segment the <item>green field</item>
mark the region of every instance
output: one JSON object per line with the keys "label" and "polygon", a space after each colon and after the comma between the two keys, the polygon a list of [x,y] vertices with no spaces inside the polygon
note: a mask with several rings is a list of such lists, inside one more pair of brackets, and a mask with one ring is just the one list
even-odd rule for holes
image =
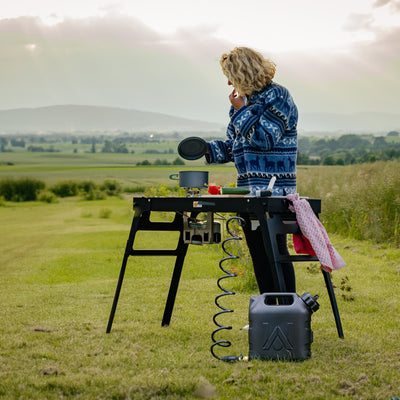
{"label": "green field", "polygon": [[[323,205],[322,219],[330,231],[358,239],[376,240],[380,243],[387,242],[400,246],[400,161],[377,162],[342,166],[297,166],[299,195],[322,199]],[[43,181],[48,188],[60,182],[67,181],[81,182],[90,181],[100,184],[106,180],[116,180],[127,193],[140,192],[147,188],[162,186],[170,188],[177,188],[177,181],[171,180],[168,176],[181,170],[209,170],[209,182],[215,184],[224,186],[234,184],[236,177],[236,172],[232,163],[215,165],[206,165],[203,159],[192,161],[186,161],[185,165],[154,165],[154,162],[160,155],[139,154],[87,153],[45,153],[15,152],[13,153],[0,153],[0,180],[5,179],[34,178]],[[153,164],[146,166],[138,166],[137,162],[143,161],[143,156]],[[169,163],[176,159],[177,154],[166,154]]]}
{"label": "green field", "polygon": [[[130,259],[112,332],[107,336],[105,330],[132,216],[130,199],[114,199],[87,202],[72,198],[53,204],[36,203],[10,204],[0,208],[2,225],[0,247],[1,290],[0,397],[6,399],[52,399],[65,398],[88,399],[179,399],[196,397],[227,399],[265,398],[284,399],[323,399],[350,398],[387,399],[399,395],[400,382],[398,329],[399,323],[399,250],[333,236],[332,241],[348,264],[344,269],[332,273],[345,333],[345,340],[338,339],[322,276],[315,265],[299,264],[296,268],[299,295],[305,291],[320,295],[320,310],[311,317],[314,336],[311,359],[301,362],[281,362],[253,361],[246,363],[227,364],[214,359],[209,352],[211,332],[215,329],[211,318],[217,310],[213,299],[219,292],[215,281],[221,274],[217,264],[223,255],[219,245],[190,246],[171,324],[167,329],[160,324],[173,266],[173,258],[136,257]],[[234,328],[221,337],[232,339],[233,348],[219,351],[220,355],[247,353],[247,332],[240,330],[246,323],[250,293],[239,291],[226,302],[236,311],[225,318]],[[177,239],[168,235],[157,236],[157,247],[170,246]],[[138,243],[144,246],[154,243],[154,237],[145,236],[138,238]],[[341,281],[346,278],[346,287],[341,287]]]}
{"label": "green field", "polygon": [[[188,161],[182,166],[136,166],[136,163],[145,159],[152,163],[157,159],[167,159],[171,162],[176,158],[177,154],[166,155],[148,154],[144,155],[130,154],[98,153],[94,154],[88,153],[77,154],[69,153],[43,153],[17,152],[15,153],[0,153],[0,178],[11,178],[30,177],[43,180],[49,185],[64,180],[92,180],[96,182],[101,182],[107,179],[115,179],[125,186],[150,186],[160,184],[169,185],[177,183],[169,179],[170,174],[187,169],[202,169],[206,168],[204,160]],[[218,166],[213,166],[210,175],[210,182],[214,181],[223,184],[235,181],[235,168],[230,164]],[[8,166],[7,163],[14,163]]]}
{"label": "green field", "polygon": [[[314,335],[311,359],[301,362],[252,361],[229,364],[214,359],[210,352],[211,334],[215,327],[212,318],[217,309],[213,300],[220,292],[215,282],[221,274],[218,264],[223,254],[220,245],[189,246],[170,327],[161,327],[161,319],[173,268],[174,257],[130,257],[112,332],[105,332],[120,267],[133,215],[131,194],[95,201],[85,201],[77,197],[58,199],[58,203],[27,202],[23,203],[3,202],[0,211],[1,322],[0,327],[0,399],[174,399],[212,398],[221,399],[388,399],[400,396],[400,347],[398,337],[400,318],[400,249],[393,242],[378,240],[382,225],[399,235],[388,219],[396,219],[399,211],[399,163],[376,163],[361,166],[299,168],[299,193],[322,198],[322,222],[340,232],[341,227],[334,227],[342,213],[353,228],[351,237],[368,228],[376,240],[356,240],[347,235],[329,232],[331,240],[348,265],[332,275],[345,335],[343,340],[338,338],[322,275],[317,264],[299,263],[296,267],[298,293],[320,294],[320,310],[311,316]],[[122,186],[170,184],[169,174],[176,171],[173,166],[159,167],[136,167],[131,154],[44,154],[2,153],[0,162],[12,161],[13,165],[0,165],[0,178],[29,176],[44,180],[48,185],[67,179],[102,181],[107,178],[120,180]],[[236,310],[223,318],[234,328],[220,335],[233,343],[232,348],[219,350],[220,355],[248,353],[247,331],[241,330],[246,323],[250,296],[257,293],[241,288],[246,275],[239,275],[232,284],[237,294],[226,299],[227,306]],[[184,169],[205,168],[210,171],[210,181],[224,185],[235,180],[233,166],[207,167],[200,161],[186,164]],[[137,239],[138,245],[168,247],[176,243],[176,235],[141,232]],[[249,267],[240,262],[232,267],[245,270]]]}

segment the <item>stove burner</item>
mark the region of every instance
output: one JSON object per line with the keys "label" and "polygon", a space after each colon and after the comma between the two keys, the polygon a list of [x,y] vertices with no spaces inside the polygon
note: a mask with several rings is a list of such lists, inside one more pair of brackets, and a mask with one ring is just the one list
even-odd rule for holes
{"label": "stove burner", "polygon": [[200,188],[185,188],[186,192],[186,197],[196,197],[200,196]]}

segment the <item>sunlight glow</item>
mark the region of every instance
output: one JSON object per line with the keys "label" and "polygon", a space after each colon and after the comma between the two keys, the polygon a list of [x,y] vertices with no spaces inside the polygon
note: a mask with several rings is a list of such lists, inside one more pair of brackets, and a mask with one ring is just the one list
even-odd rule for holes
{"label": "sunlight glow", "polygon": [[37,48],[37,44],[31,43],[30,44],[26,44],[25,47],[29,52],[34,52]]}

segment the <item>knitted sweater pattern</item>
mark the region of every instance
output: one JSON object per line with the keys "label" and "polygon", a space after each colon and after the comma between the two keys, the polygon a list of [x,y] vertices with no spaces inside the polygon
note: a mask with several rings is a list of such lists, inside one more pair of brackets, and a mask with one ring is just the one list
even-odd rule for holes
{"label": "knitted sweater pattern", "polygon": [[227,128],[226,141],[216,140],[208,142],[209,153],[206,157],[207,163],[225,163],[230,161],[234,162],[238,173],[236,186],[250,189],[251,194],[255,195],[257,190],[265,190],[271,178],[275,175],[277,179],[274,186],[273,195],[296,194],[297,128],[298,115],[297,108],[288,90],[275,83],[270,83],[265,89],[250,96],[247,100],[247,104],[237,111],[233,106],[229,111],[230,121]]}

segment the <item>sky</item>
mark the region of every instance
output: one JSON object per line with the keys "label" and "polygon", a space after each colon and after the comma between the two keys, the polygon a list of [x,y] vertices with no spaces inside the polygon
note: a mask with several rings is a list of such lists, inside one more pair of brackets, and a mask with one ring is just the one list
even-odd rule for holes
{"label": "sky", "polygon": [[193,119],[223,123],[227,120],[229,87],[219,65],[219,56],[239,45],[255,48],[277,64],[276,81],[289,89],[301,113],[320,112],[338,113],[381,112],[400,114],[400,0],[338,0],[334,2],[317,0],[182,0],[67,0],[0,0],[0,110],[66,104],[99,105],[158,112]]}

